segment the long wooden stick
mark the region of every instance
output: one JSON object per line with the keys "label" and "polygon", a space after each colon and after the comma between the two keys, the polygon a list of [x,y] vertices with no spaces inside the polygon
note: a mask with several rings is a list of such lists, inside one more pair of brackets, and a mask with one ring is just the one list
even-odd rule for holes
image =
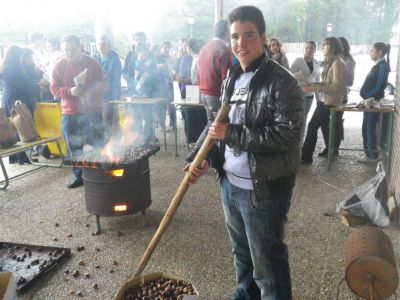
{"label": "long wooden stick", "polygon": [[[175,213],[177,209],[182,201],[185,194],[189,187],[190,183],[190,179],[189,172],[187,172],[184,177],[173,198],[157,230],[144,253],[135,273],[132,278],[133,279],[138,276],[141,275],[160,240],[165,232]],[[215,141],[208,134],[200,149],[194,159],[190,167],[192,169],[201,166],[206,156],[213,145]],[[230,108],[230,104],[223,104],[216,117],[215,122],[224,122],[228,115]]]}

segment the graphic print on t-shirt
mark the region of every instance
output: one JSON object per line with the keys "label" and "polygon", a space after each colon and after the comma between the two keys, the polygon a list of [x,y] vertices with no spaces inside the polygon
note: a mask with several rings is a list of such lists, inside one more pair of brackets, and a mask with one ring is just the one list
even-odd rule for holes
{"label": "graphic print on t-shirt", "polygon": [[[239,145],[232,148],[226,145],[225,148],[225,158],[224,169],[230,182],[234,185],[244,189],[253,189],[248,161],[248,156],[247,152],[242,150]],[[234,90],[230,100],[231,109],[229,113],[229,123],[234,124],[245,124],[245,115],[246,101],[249,91],[249,85],[254,73],[252,72],[242,73],[239,78],[236,79]]]}

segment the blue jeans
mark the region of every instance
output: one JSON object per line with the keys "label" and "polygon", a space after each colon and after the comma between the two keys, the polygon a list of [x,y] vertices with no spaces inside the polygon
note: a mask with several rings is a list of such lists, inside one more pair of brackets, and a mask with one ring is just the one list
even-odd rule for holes
{"label": "blue jeans", "polygon": [[[271,199],[256,199],[254,191],[242,189],[231,184],[225,176],[221,179],[221,195],[226,224],[233,248],[234,263],[238,287],[247,292],[253,279],[254,279],[261,291],[262,300],[292,300],[291,289],[291,283],[287,247],[283,242],[284,234],[284,225],[289,207],[294,183],[286,189],[281,190],[280,195],[276,195]],[[249,295],[248,300],[251,300]]]}
{"label": "blue jeans", "polygon": [[375,159],[378,158],[377,146],[376,137],[376,129],[377,123],[379,119],[380,114],[378,113],[365,112],[364,111],[362,128],[363,142],[364,149],[367,157],[371,159]]}
{"label": "blue jeans", "polygon": [[[74,156],[81,150],[85,144],[96,145],[103,143],[103,136],[104,130],[102,120],[102,112],[98,113],[94,113],[71,115],[62,115],[61,124],[62,133],[68,147],[68,158],[72,160]],[[82,168],[73,167],[73,171],[75,178],[75,180],[82,181]]]}

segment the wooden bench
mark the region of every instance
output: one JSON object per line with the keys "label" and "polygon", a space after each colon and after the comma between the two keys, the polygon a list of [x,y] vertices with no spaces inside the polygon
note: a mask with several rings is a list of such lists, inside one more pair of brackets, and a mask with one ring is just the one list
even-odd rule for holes
{"label": "wooden bench", "polygon": [[[19,142],[13,146],[9,148],[4,149],[0,149],[0,165],[3,174],[4,180],[0,181],[0,189],[5,190],[9,184],[9,181],[12,179],[18,178],[30,173],[34,172],[42,168],[47,167],[61,167],[64,162],[64,158],[62,154],[60,143],[60,137],[53,137],[51,138],[42,138],[38,140],[30,142]],[[52,164],[32,161],[32,150],[28,156],[30,163],[36,167],[20,173],[11,177],[9,177],[3,161],[3,158],[28,150],[31,150],[36,146],[49,143],[51,142],[55,142],[58,148],[60,155],[61,160],[57,163]]]}

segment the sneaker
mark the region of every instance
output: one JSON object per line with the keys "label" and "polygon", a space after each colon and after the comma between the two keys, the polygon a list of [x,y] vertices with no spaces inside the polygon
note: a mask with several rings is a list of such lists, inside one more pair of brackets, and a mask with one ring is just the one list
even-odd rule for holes
{"label": "sneaker", "polygon": [[82,180],[74,180],[72,183],[67,186],[67,187],[71,189],[73,188],[77,188],[83,186],[84,184]]}
{"label": "sneaker", "polygon": [[364,157],[364,158],[357,160],[359,163],[371,164],[369,163],[376,163],[380,160],[376,158],[372,158]]}

